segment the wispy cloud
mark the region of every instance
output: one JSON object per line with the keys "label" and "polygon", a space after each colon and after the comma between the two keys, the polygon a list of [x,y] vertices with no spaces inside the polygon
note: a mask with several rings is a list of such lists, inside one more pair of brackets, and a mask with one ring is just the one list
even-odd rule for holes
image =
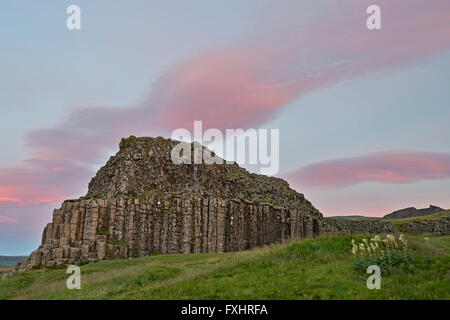
{"label": "wispy cloud", "polygon": [[148,103],[157,107],[155,118],[163,128],[190,127],[194,120],[202,119],[205,127],[219,128],[255,126],[272,119],[281,108],[303,95],[338,82],[366,75],[370,73],[391,71],[450,48],[450,20],[446,14],[450,9],[450,2],[443,0],[434,1],[432,5],[422,0],[410,0],[407,5],[398,1],[384,0],[376,1],[382,8],[382,30],[369,31],[366,27],[366,8],[373,2],[364,0],[347,1],[322,1],[325,7],[304,2],[280,1],[273,5],[271,15],[283,17],[283,20],[270,20],[253,38],[225,49],[206,53],[172,67],[155,86]]}
{"label": "wispy cloud", "polygon": [[437,153],[406,151],[390,151],[374,153],[358,157],[335,159],[325,161],[309,165],[298,170],[287,174],[283,176],[293,185],[299,187],[316,187],[337,188],[351,186],[359,183],[368,182],[391,183],[410,183],[423,180],[438,179],[446,179],[450,178],[450,154],[446,153]]}
{"label": "wispy cloud", "polygon": [[17,223],[18,221],[17,219],[5,216],[0,216],[0,223]]}

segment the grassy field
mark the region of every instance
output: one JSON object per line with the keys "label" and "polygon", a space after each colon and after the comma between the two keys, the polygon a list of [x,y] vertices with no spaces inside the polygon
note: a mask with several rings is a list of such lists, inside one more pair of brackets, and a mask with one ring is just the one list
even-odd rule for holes
{"label": "grassy field", "polygon": [[15,275],[11,278],[0,280],[0,299],[449,299],[450,285],[449,269],[450,265],[450,236],[427,235],[430,239],[428,245],[421,236],[409,237],[410,248],[418,256],[429,256],[427,265],[417,265],[412,269],[398,271],[386,276],[382,275],[381,290],[369,290],[366,286],[367,275],[353,270],[350,249],[351,238],[359,240],[363,237],[339,236],[305,240],[248,251],[220,254],[163,255],[136,259],[107,261],[81,267],[82,290],[68,290],[65,284],[68,276],[64,270],[39,270]]}

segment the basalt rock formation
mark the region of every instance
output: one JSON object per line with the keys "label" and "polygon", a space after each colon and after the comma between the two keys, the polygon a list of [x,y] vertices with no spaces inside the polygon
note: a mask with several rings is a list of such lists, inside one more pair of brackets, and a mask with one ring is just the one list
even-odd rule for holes
{"label": "basalt rock formation", "polygon": [[321,229],[322,233],[329,235],[354,234],[383,234],[396,233],[398,232],[394,226],[390,222],[379,219],[374,219],[362,217],[349,218],[343,217],[328,217],[323,219],[323,225]]}
{"label": "basalt rock formation", "polygon": [[450,210],[444,211],[424,216],[409,218],[397,219],[393,219],[389,220],[399,231],[407,233],[414,234],[433,233],[446,235],[450,234]]}
{"label": "basalt rock formation", "polygon": [[402,231],[413,234],[434,233],[446,235],[450,235],[450,214],[446,215],[433,220],[420,220],[412,221],[405,223],[402,227]]}
{"label": "basalt rock formation", "polygon": [[[287,182],[282,179],[249,173],[236,164],[174,164],[171,160],[171,152],[178,141],[161,138],[131,138],[121,140],[119,152],[102,167],[90,183],[87,195],[76,200],[66,200],[59,209],[54,209],[53,220],[44,228],[41,246],[15,268],[18,272],[41,266],[51,267],[56,265],[92,263],[98,260],[139,257],[155,254],[221,252],[243,250],[291,239],[311,238],[324,234],[324,224],[322,214],[301,194],[290,188]],[[198,145],[190,144],[192,152]]]}

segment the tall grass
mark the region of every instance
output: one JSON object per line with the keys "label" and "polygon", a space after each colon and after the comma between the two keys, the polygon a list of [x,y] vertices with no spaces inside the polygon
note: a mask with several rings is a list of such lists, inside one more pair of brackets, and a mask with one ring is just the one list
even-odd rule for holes
{"label": "tall grass", "polygon": [[[420,256],[416,254],[408,248],[408,242],[404,235],[400,234],[397,239],[395,235],[388,234],[384,237],[377,235],[369,240],[364,237],[360,243],[356,243],[353,238],[351,242],[352,248],[351,250],[354,257],[353,262],[353,267],[357,270],[365,273],[368,267],[374,265],[379,266],[385,275],[400,270],[404,272],[412,270],[420,264],[424,267],[428,267],[435,261],[431,256]],[[425,239],[430,239],[426,237]]]}

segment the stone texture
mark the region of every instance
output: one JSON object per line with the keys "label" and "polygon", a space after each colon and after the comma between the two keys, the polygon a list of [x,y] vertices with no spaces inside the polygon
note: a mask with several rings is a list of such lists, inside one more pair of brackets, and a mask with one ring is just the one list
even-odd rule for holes
{"label": "stone texture", "polygon": [[329,217],[323,219],[320,223],[323,225],[319,226],[322,235],[329,235],[352,234],[380,234],[397,233],[397,230],[390,222],[379,219],[350,219],[338,217]]}
{"label": "stone texture", "polygon": [[[320,223],[321,219],[302,215],[294,210],[276,209],[266,205],[258,205],[217,198],[206,198],[204,199],[174,199],[165,202],[163,206],[153,205],[137,206],[133,203],[125,203],[120,214],[116,215],[115,200],[81,200],[72,203],[76,206],[67,207],[63,205],[59,210],[55,220],[45,228],[42,245],[21,264],[20,270],[25,270],[32,267],[42,265],[51,266],[63,263],[70,263],[85,260],[93,262],[110,258],[130,258],[154,254],[221,252],[244,250],[272,243],[318,236],[322,233],[320,229],[313,229],[314,222]],[[78,227],[71,230],[71,237],[63,237],[64,233],[54,232],[50,238],[47,230],[56,230],[62,215],[67,219],[68,225],[73,225],[72,219],[77,220],[79,210],[86,213],[86,217]],[[161,225],[161,232],[156,232]]]}
{"label": "stone texture", "polygon": [[417,209],[415,207],[411,207],[395,211],[391,213],[384,216],[383,219],[397,219],[406,218],[417,217],[427,215],[444,211],[445,210],[441,208],[430,204],[429,208]]}

